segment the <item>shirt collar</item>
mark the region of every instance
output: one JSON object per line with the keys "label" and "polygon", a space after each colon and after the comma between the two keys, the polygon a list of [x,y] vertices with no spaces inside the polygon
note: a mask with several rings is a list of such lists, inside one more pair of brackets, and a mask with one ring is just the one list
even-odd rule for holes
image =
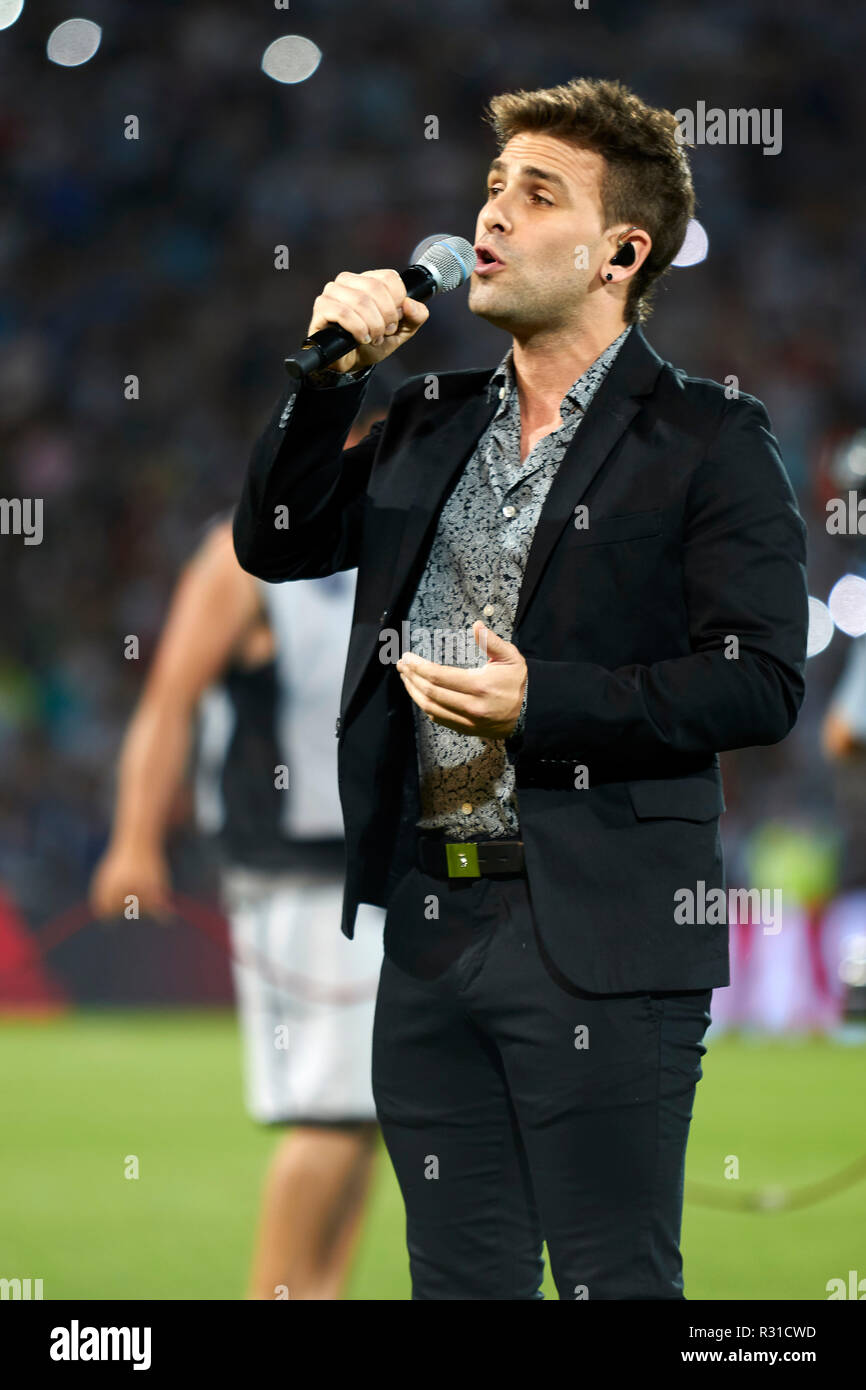
{"label": "shirt collar", "polygon": [[[574,382],[563,399],[563,405],[567,402],[585,412],[631,329],[629,324],[623,331]],[[515,380],[513,364],[513,347],[510,346],[494,371],[487,386],[488,398],[491,402],[500,398],[504,408],[510,403],[515,390]]]}

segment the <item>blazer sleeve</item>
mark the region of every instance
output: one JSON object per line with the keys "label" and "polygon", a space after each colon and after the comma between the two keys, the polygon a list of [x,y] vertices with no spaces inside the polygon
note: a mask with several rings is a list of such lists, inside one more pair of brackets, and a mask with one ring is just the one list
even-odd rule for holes
{"label": "blazer sleeve", "polygon": [[233,522],[234,549],[242,569],[269,582],[322,577],[357,566],[368,479],[384,421],[377,421],[362,441],[345,451],[345,441],[359,410],[370,374],[369,369],[355,379],[346,378],[328,389],[306,382],[292,383],[278,401],[267,426],[253,448]]}
{"label": "blazer sleeve", "polygon": [[[634,664],[611,670],[590,662],[558,662],[528,658],[528,694],[523,735],[516,752],[519,758],[573,759],[587,764],[593,755],[653,760],[667,751],[698,755],[781,741],[794,725],[804,696],[808,611],[805,527],[763,404],[751,396],[728,404],[715,437],[692,476],[686,501],[682,560],[691,654],[646,665]],[[726,655],[730,636],[738,638],[738,656]]]}

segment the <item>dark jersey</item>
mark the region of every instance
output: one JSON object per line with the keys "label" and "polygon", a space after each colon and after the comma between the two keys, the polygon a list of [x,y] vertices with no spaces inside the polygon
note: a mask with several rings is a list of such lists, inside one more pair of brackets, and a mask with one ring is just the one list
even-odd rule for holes
{"label": "dark jersey", "polygon": [[201,833],[212,836],[222,861],[273,872],[299,868],[343,871],[343,830],[337,783],[335,726],[354,595],[354,574],[274,585],[258,581],[277,647],[275,659],[250,669],[233,662],[199,702],[195,752],[195,799],[197,824]]}

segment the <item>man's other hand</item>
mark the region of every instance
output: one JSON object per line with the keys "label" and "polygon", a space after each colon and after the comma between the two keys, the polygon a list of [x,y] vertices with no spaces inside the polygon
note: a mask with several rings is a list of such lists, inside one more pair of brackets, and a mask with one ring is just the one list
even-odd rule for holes
{"label": "man's other hand", "polygon": [[478,621],[472,626],[475,641],[488,658],[485,666],[469,669],[437,664],[412,653],[405,653],[397,663],[397,670],[409,695],[423,712],[436,722],[456,732],[490,740],[504,740],[514,731],[521,708],[527,676],[527,665],[519,650]]}

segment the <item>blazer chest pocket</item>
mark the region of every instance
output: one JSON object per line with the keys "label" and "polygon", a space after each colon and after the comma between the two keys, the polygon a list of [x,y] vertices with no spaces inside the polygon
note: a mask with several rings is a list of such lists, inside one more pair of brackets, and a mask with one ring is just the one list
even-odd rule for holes
{"label": "blazer chest pocket", "polygon": [[647,538],[659,535],[662,529],[661,511],[657,509],[643,512],[593,518],[593,509],[590,505],[587,527],[580,528],[572,526],[574,541],[581,546]]}
{"label": "blazer chest pocket", "polygon": [[713,779],[687,777],[681,778],[636,780],[625,783],[637,819],[669,818],[702,822],[717,818],[726,808],[721,781]]}

